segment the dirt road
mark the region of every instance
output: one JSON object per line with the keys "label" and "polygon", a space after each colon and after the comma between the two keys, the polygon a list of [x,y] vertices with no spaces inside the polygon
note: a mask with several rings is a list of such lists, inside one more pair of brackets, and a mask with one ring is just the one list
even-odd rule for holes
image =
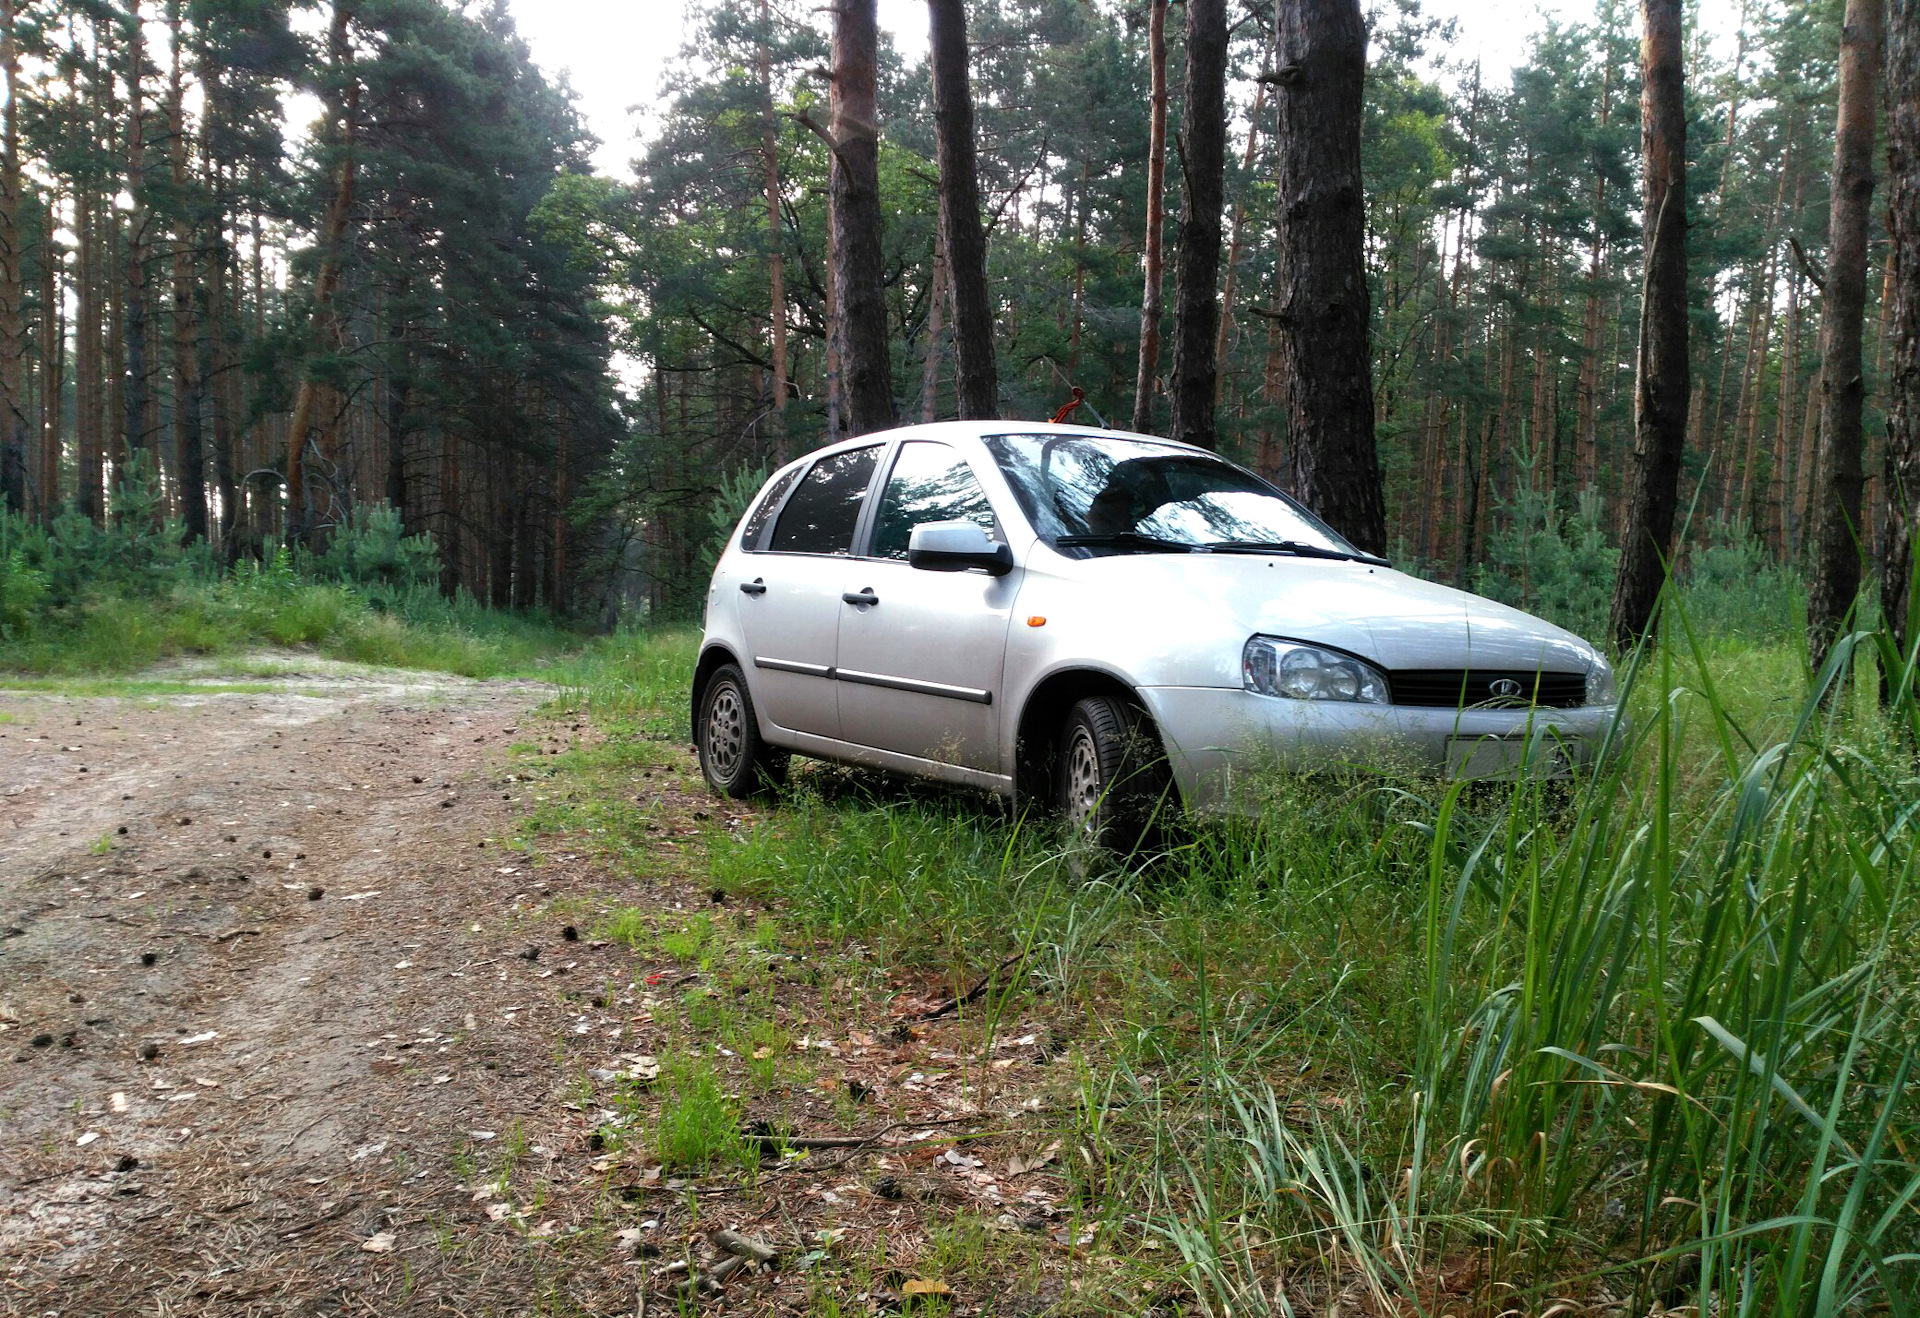
{"label": "dirt road", "polygon": [[[561,927],[543,914],[531,874],[495,841],[511,829],[500,781],[506,746],[541,734],[520,726],[550,690],[531,684],[304,673],[237,690],[110,698],[0,693],[0,1312],[42,1314],[598,1310],[633,1290],[613,1260],[538,1253],[539,1224],[478,1234],[469,1150],[518,1141],[531,1159],[588,1159],[583,1123],[556,1092],[570,1072],[551,1064],[554,1037],[597,1030],[549,982],[567,970]],[[385,1256],[394,1240],[418,1254],[396,1269]]]}

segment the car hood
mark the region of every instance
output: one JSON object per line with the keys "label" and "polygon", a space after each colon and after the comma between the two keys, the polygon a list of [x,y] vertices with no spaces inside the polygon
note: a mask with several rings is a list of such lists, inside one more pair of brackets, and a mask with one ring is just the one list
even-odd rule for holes
{"label": "car hood", "polygon": [[[1171,605],[1167,638],[1172,645],[1219,636],[1222,624],[1241,641],[1256,632],[1345,649],[1390,670],[1458,668],[1585,672],[1596,659],[1594,648],[1574,634],[1511,607],[1392,569],[1359,563],[1246,554],[1128,554],[1078,561],[1073,570],[1085,586],[1116,593],[1136,615],[1157,613],[1162,602]],[[1232,682],[1238,684],[1238,647],[1234,645]]]}

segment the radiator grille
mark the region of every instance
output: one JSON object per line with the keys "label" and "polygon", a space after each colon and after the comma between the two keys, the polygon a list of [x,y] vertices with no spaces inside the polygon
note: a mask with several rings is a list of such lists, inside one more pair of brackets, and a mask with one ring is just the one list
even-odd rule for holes
{"label": "radiator grille", "polygon": [[1523,707],[1532,704],[1549,708],[1573,708],[1585,704],[1586,678],[1584,673],[1542,672],[1519,670],[1398,670],[1389,674],[1392,702],[1397,705],[1437,708],[1483,707],[1490,706]]}

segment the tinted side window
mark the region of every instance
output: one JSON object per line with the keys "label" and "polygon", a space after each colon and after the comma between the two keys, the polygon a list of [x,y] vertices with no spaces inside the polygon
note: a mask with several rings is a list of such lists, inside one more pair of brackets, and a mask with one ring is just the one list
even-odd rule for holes
{"label": "tinted side window", "polygon": [[872,552],[874,556],[906,560],[912,527],[927,522],[970,521],[994,533],[995,519],[986,495],[965,460],[948,445],[926,441],[911,441],[903,444],[881,499],[875,523]]}
{"label": "tinted side window", "polygon": [[778,508],[782,498],[798,477],[800,469],[796,467],[776,477],[767,487],[745,520],[740,542],[743,549],[750,551],[758,550],[762,534]]}
{"label": "tinted side window", "polygon": [[778,553],[848,554],[860,511],[881,447],[871,446],[829,455],[816,461],[791,496],[777,523],[768,549]]}

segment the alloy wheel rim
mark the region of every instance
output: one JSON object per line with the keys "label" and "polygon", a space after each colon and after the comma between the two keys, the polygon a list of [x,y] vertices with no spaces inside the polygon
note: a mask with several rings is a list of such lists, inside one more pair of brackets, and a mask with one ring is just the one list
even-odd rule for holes
{"label": "alloy wheel rim", "polygon": [[716,777],[730,781],[736,772],[744,752],[744,714],[738,693],[730,684],[716,692],[709,705],[705,743],[708,763]]}
{"label": "alloy wheel rim", "polygon": [[1070,743],[1068,753],[1068,808],[1071,820],[1075,827],[1090,834],[1095,830],[1099,804],[1103,788],[1097,751],[1091,734],[1085,728],[1077,728]]}

